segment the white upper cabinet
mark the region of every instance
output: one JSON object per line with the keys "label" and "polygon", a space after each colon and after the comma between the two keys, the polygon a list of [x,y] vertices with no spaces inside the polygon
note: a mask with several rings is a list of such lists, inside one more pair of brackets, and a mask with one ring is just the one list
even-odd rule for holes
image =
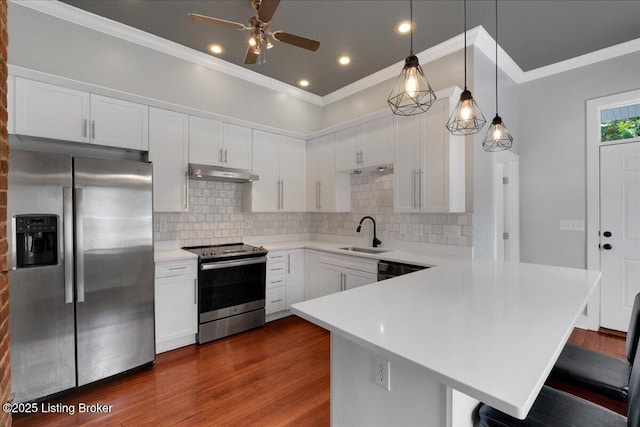
{"label": "white upper cabinet", "polygon": [[284,136],[280,136],[279,155],[279,165],[281,185],[281,210],[299,212],[306,211],[306,150],[305,141],[301,139]]}
{"label": "white upper cabinet", "polygon": [[188,210],[188,115],[172,111],[151,107],[149,113],[150,117],[149,126],[149,159],[153,164],[153,198],[154,212],[183,212]]}
{"label": "white upper cabinet", "polygon": [[393,120],[390,114],[340,131],[335,132],[336,150],[336,171],[348,171],[390,164],[393,163]]}
{"label": "white upper cabinet", "polygon": [[189,116],[189,162],[191,163],[250,170],[252,169],[252,128],[222,122],[218,120]]}
{"label": "white upper cabinet", "polygon": [[335,165],[336,161],[334,134],[329,134],[307,141],[307,210],[313,212],[350,212],[351,193],[350,175],[345,173],[336,173]]}
{"label": "white upper cabinet", "polygon": [[360,156],[362,144],[361,135],[361,127],[359,125],[335,132],[335,167],[336,171],[348,171],[360,168]]}
{"label": "white upper cabinet", "polygon": [[444,126],[455,103],[451,98],[437,100],[426,113],[409,117],[395,116],[394,121],[395,127],[394,138],[394,208],[395,212],[429,212],[440,213],[465,211],[465,156],[464,137],[451,135]]}
{"label": "white upper cabinet", "polygon": [[362,124],[362,144],[361,167],[370,167],[391,164],[393,163],[393,118],[391,114],[378,119],[366,122]]}
{"label": "white upper cabinet", "polygon": [[90,96],[91,129],[90,142],[94,144],[146,151],[148,150],[148,106],[140,104],[103,96],[92,94]]}
{"label": "white upper cabinet", "polygon": [[189,163],[217,166],[223,166],[224,154],[222,146],[221,135],[222,124],[221,121],[202,118],[193,116],[189,116]]}
{"label": "white upper cabinet", "polygon": [[80,142],[89,142],[89,93],[76,90],[17,77],[15,83],[15,134]]}
{"label": "white upper cabinet", "polygon": [[231,168],[252,170],[252,129],[247,127],[227,123],[223,123],[222,126],[223,162],[223,166]]}
{"label": "white upper cabinet", "polygon": [[286,211],[290,212],[306,210],[306,155],[305,144],[303,140],[298,139],[263,131],[253,130],[253,172],[259,176],[259,180],[245,185],[243,193],[243,211],[264,212]]}
{"label": "white upper cabinet", "polygon": [[24,135],[124,148],[144,151],[148,149],[148,106],[121,100],[27,79],[16,77],[15,86],[15,133]]}

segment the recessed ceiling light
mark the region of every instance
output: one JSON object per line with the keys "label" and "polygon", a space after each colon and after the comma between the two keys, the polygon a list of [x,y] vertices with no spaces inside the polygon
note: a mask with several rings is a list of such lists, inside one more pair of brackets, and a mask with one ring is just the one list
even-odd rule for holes
{"label": "recessed ceiling light", "polygon": [[346,55],[339,56],[337,60],[340,65],[346,65],[350,64],[351,60],[351,58],[350,57]]}
{"label": "recessed ceiling light", "polygon": [[223,53],[224,49],[220,45],[216,44],[212,44],[208,46],[209,51],[212,53],[217,55]]}
{"label": "recessed ceiling light", "polygon": [[298,85],[302,87],[308,87],[309,85],[309,81],[305,79],[302,79],[298,81]]}
{"label": "recessed ceiling light", "polygon": [[409,21],[401,21],[396,27],[396,31],[399,33],[404,34],[410,32],[412,28],[412,23]]}

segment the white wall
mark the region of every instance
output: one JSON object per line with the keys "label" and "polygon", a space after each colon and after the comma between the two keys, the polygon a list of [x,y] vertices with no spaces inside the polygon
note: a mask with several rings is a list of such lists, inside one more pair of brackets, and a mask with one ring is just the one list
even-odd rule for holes
{"label": "white wall", "polygon": [[[473,222],[474,226],[473,237],[474,257],[494,258],[495,246],[493,183],[493,161],[495,154],[485,152],[482,147],[482,141],[496,112],[495,103],[495,63],[477,48],[473,48],[473,95],[487,121],[482,130],[476,135],[467,137],[468,158],[471,151],[473,159]],[[514,138],[513,152],[518,153],[523,139],[518,124],[518,104],[519,88],[510,78],[500,71],[498,77],[499,114],[503,121]]]}
{"label": "white wall", "polygon": [[[640,88],[640,53],[634,53],[520,85],[519,114],[521,193],[520,201],[521,223],[521,261],[586,269],[586,236],[584,232],[559,231],[559,220],[564,219],[586,220],[586,100],[634,89]],[[479,231],[474,217],[474,234]]]}
{"label": "white wall", "polygon": [[308,133],[318,129],[321,122],[322,111],[321,107],[208,68],[86,28],[10,2],[8,6],[9,64],[23,67],[185,106],[300,133]]}
{"label": "white wall", "polygon": [[[392,78],[377,84],[371,87],[339,100],[325,106],[323,110],[323,116],[322,128],[327,128],[383,109],[388,108],[387,99],[392,89],[394,83],[402,68],[398,67],[396,75]],[[454,86],[463,86],[464,77],[463,58],[462,53],[455,53],[428,63],[420,63],[429,82],[435,91]],[[372,74],[379,70],[371,70]],[[404,54],[399,51],[399,55]]]}

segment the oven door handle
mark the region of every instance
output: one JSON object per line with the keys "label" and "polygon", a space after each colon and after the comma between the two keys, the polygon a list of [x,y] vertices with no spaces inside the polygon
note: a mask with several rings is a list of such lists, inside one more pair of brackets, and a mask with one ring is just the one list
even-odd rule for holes
{"label": "oven door handle", "polygon": [[218,262],[204,263],[200,266],[200,271],[219,269],[241,266],[263,263],[266,263],[267,259],[266,257],[259,257],[257,258],[246,259],[240,260],[234,260],[224,261]]}

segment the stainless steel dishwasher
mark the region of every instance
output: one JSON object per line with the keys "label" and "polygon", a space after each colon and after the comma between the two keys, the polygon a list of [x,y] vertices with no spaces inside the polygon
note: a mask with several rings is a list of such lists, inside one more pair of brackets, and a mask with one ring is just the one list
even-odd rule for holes
{"label": "stainless steel dishwasher", "polygon": [[410,264],[387,261],[378,261],[378,272],[377,277],[378,281],[384,280],[398,276],[426,269],[431,267],[414,265]]}

